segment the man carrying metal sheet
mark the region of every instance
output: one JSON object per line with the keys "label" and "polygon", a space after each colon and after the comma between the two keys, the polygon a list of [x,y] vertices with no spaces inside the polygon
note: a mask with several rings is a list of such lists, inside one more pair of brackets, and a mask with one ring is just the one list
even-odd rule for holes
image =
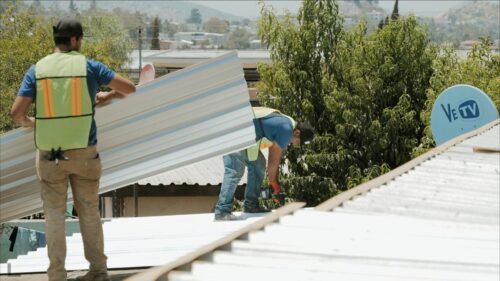
{"label": "man carrying metal sheet", "polygon": [[[78,52],[81,47],[83,35],[82,25],[78,21],[71,19],[63,19],[53,26],[54,41],[56,46],[54,53],[43,58],[27,71],[11,110],[11,116],[18,125],[35,128],[35,144],[37,148],[36,167],[41,189],[41,194],[46,222],[45,227],[50,266],[47,271],[49,280],[66,280],[65,259],[66,255],[65,220],[68,180],[71,184],[75,207],[78,212],[86,259],[90,262],[90,271],[76,280],[108,280],[106,257],[104,253],[104,240],[98,205],[98,191],[101,172],[101,161],[96,149],[96,127],[94,117],[94,107],[116,97],[123,97],[136,91],[133,83],[112,71],[102,63],[88,59]],[[35,101],[35,117],[27,117],[28,107]],[[108,85],[113,91],[96,93],[99,85]]]}
{"label": "man carrying metal sheet", "polygon": [[262,195],[264,199],[273,199],[276,203],[284,204],[285,194],[278,181],[279,169],[282,154],[289,144],[296,145],[307,143],[312,140],[314,134],[311,125],[307,122],[302,122],[298,123],[290,117],[281,113],[277,110],[263,107],[254,107],[254,123],[256,134],[256,145],[245,150],[223,156],[225,171],[218,202],[215,207],[215,221],[236,220],[240,218],[232,214],[232,210],[235,190],[244,173],[245,166],[247,167],[248,175],[244,196],[244,202],[243,211],[247,213],[254,213],[267,212],[270,211],[260,206],[258,199],[261,192],[261,186],[265,175],[266,161],[259,149],[269,148],[269,156],[267,168],[270,188],[263,190]]}

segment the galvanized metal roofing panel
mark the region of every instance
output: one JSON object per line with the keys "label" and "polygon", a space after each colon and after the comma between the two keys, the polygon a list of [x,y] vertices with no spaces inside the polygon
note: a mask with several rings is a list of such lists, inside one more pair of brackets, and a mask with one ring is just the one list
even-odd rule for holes
{"label": "galvanized metal roofing panel", "polygon": [[[159,173],[241,149],[253,144],[255,139],[253,116],[248,97],[248,91],[240,63],[235,51],[219,57],[165,76],[139,87],[137,92],[128,98],[97,110],[96,119],[98,130],[98,144],[103,166],[103,175],[101,179],[100,193],[109,191]],[[0,203],[0,223],[40,211],[42,206],[35,173],[34,160],[35,155],[32,129],[19,129],[0,136]]]}
{"label": "galvanized metal roofing panel", "polygon": [[[217,185],[221,184],[224,174],[224,167],[222,157],[218,156],[207,160],[202,161],[170,171],[137,181],[139,185],[199,185]],[[238,185],[246,184],[246,176],[244,174]]]}
{"label": "galvanized metal roofing panel", "polygon": [[[138,181],[138,185],[184,185],[220,185],[222,182],[224,174],[224,165],[222,156],[216,157],[185,166]],[[238,185],[243,185],[247,183],[247,172],[245,168],[244,174]],[[263,153],[267,159],[267,149]]]}
{"label": "galvanized metal roofing panel", "polygon": [[167,265],[149,270],[132,277],[127,280],[155,280],[166,272],[169,280],[325,280],[500,280],[500,195],[500,153],[473,153],[473,146],[478,143],[489,147],[497,143],[500,128],[498,120],[478,131],[454,140],[410,162],[386,175],[332,198],[314,210],[300,210],[292,215],[281,216],[278,223],[268,224],[263,231],[251,232],[238,240],[234,240],[221,249],[205,253],[204,259],[191,262],[188,271],[170,271],[178,266]]}
{"label": "galvanized metal roofing panel", "polygon": [[[227,222],[213,222],[213,214],[198,214],[194,215],[185,215],[127,218],[115,218],[103,224],[105,252],[108,258],[108,269],[146,267],[159,265],[167,261],[175,260],[206,245],[256,221],[263,214],[246,214],[246,220]],[[0,265],[0,274],[10,273],[15,274],[23,273],[46,272],[49,262],[47,255],[47,248],[43,247]],[[87,270],[89,265],[84,256],[82,239],[81,234],[78,233],[66,238],[67,246],[66,270]]]}

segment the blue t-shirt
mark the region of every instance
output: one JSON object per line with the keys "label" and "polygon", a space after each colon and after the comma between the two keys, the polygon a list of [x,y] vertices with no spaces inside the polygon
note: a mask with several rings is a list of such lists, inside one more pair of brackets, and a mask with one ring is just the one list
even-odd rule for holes
{"label": "blue t-shirt", "polygon": [[[88,88],[92,103],[95,104],[95,99],[98,87],[101,85],[108,85],[116,74],[105,65],[97,61],[87,59],[87,82]],[[27,72],[24,77],[20,88],[18,92],[18,96],[29,97],[36,101],[36,86],[35,65],[32,65]],[[94,118],[92,118],[92,123],[89,136],[88,146],[97,145],[97,139],[96,135],[97,133],[96,126]]]}
{"label": "blue t-shirt", "polygon": [[264,137],[273,142],[276,142],[279,146],[284,151],[291,142],[293,134],[293,125],[290,119],[278,113],[273,113],[269,115],[262,118],[253,120],[255,128],[256,136],[257,136],[256,141],[257,141]]}

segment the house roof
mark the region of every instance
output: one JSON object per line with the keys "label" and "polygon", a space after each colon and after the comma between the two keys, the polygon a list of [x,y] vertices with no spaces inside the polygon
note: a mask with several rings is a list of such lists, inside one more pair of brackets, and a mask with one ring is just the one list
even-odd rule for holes
{"label": "house roof", "polygon": [[[185,166],[153,176],[148,178],[142,179],[137,182],[140,185],[198,185],[202,186],[211,185],[220,185],[222,182],[224,174],[224,165],[222,156],[219,156]],[[247,171],[246,169],[238,185],[243,185],[247,183]],[[267,159],[267,150],[263,150],[263,154]]]}
{"label": "house roof", "polygon": [[[138,91],[131,96],[96,111],[96,121],[98,129],[98,149],[102,158],[103,172],[100,183],[100,193],[113,190],[163,172],[242,149],[255,143],[255,132],[253,124],[253,115],[249,101],[247,88],[240,62],[235,52],[230,52],[218,57],[167,75],[138,87]],[[35,169],[35,154],[33,129],[18,129],[0,136],[0,216],[0,223],[41,211],[42,207]]]}
{"label": "house roof", "polygon": [[[224,50],[173,50],[156,53],[144,58],[144,61],[151,63],[156,67],[183,68],[200,62],[212,58],[219,56],[228,51]],[[245,68],[256,68],[258,62],[271,64],[270,52],[266,50],[238,50],[237,53],[242,66]]]}
{"label": "house roof", "polygon": [[312,210],[297,210],[286,206],[269,216],[279,216],[252,228],[247,228],[244,233],[232,234],[197,251],[165,265],[149,269],[126,280],[152,280],[165,275],[170,280],[281,280],[466,280],[498,280],[500,261],[500,198],[499,194],[500,178],[500,128],[498,120],[483,127],[450,141],[382,176],[336,196]]}
{"label": "house roof", "polygon": [[[224,167],[222,159],[222,156],[219,156],[176,169],[137,181],[139,185],[214,185],[221,185],[224,174]],[[245,174],[239,183],[241,185],[246,184],[246,169]]]}

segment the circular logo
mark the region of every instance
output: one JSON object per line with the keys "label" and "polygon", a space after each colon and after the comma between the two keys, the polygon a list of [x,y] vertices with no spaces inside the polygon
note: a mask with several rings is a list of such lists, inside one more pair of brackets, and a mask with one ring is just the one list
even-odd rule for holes
{"label": "circular logo", "polygon": [[498,112],[493,102],[484,92],[477,88],[469,85],[462,85],[453,86],[443,91],[438,97],[434,104],[431,114],[431,127],[434,140],[438,146],[449,140],[487,124],[499,118]]}

